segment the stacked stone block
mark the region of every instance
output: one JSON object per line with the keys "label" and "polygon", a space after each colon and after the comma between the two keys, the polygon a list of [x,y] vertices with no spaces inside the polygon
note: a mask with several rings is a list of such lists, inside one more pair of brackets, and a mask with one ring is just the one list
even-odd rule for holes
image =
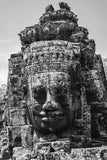
{"label": "stacked stone block", "polygon": [[21,85],[22,77],[23,60],[23,56],[22,53],[17,53],[19,54],[12,54],[9,61],[9,67],[8,80],[8,84],[7,89],[8,87],[7,93],[7,97],[8,97],[7,101],[7,105],[6,108],[8,112],[7,111],[8,116],[7,114],[8,123],[9,135],[12,142],[10,142],[13,146],[17,146],[18,140],[21,146],[21,126],[24,125],[24,122],[21,109],[21,101],[23,96],[22,83]]}

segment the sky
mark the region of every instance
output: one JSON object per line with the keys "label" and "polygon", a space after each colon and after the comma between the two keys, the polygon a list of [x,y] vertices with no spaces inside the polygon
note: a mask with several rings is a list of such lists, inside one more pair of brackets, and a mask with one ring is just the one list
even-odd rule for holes
{"label": "sky", "polygon": [[56,10],[59,8],[58,3],[62,1],[66,2],[70,6],[72,11],[76,14],[78,15],[78,19],[79,19],[78,23],[79,25],[87,28],[89,32],[89,38],[94,39],[96,43],[96,54],[101,54],[102,57],[107,57],[107,5],[107,0],[0,0],[0,80],[4,83],[8,82],[7,81],[8,69],[8,60],[11,54],[19,52],[21,50],[21,46],[20,39],[18,35],[18,33],[24,29],[26,27],[31,26],[38,23],[39,21],[40,16],[45,12],[45,8],[48,4],[52,4]]}

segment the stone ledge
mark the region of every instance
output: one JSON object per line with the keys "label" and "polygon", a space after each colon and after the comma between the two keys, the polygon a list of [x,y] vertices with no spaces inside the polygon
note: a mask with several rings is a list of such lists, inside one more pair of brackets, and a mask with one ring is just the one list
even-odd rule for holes
{"label": "stone ledge", "polygon": [[43,153],[38,151],[36,152],[35,153],[30,150],[26,149],[20,147],[14,148],[14,154],[13,156],[15,160],[25,160],[27,158],[28,158],[27,160],[50,160],[48,159],[55,160],[107,160],[107,146],[103,147],[91,148],[86,148],[72,149],[71,148],[70,153],[65,152],[62,150],[54,152],[55,151],[48,151]]}

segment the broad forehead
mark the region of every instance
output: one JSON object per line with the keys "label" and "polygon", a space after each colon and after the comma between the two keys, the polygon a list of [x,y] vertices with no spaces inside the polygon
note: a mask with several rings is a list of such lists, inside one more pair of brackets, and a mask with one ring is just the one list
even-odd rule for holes
{"label": "broad forehead", "polygon": [[69,84],[70,78],[69,74],[64,72],[43,72],[45,73],[41,73],[33,75],[29,77],[29,80],[33,87],[34,86],[41,85],[45,85],[45,86],[49,84],[51,85],[51,86],[55,84],[62,83],[62,82],[68,84]]}

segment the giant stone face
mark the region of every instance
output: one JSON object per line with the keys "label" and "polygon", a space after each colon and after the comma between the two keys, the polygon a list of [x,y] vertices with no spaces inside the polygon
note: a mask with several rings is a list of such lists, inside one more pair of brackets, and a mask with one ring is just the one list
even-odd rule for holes
{"label": "giant stone face", "polygon": [[51,42],[45,42],[45,47],[44,44],[41,48],[41,44],[36,44],[34,48],[34,46],[30,48],[33,57],[31,62],[29,62],[29,65],[27,69],[28,75],[28,82],[29,90],[28,105],[30,105],[32,111],[33,119],[33,124],[36,130],[37,130],[43,133],[52,133],[52,132],[56,133],[64,129],[66,129],[72,126],[73,112],[73,104],[72,104],[74,100],[72,102],[71,85],[73,81],[72,77],[73,78],[70,73],[69,69],[72,64],[74,54],[73,53],[73,47],[72,45],[67,47],[67,43],[65,42],[59,42],[55,41]]}
{"label": "giant stone face", "polygon": [[34,104],[33,105],[33,114],[36,128],[41,131],[42,130],[46,132],[57,132],[57,131],[68,127],[70,120],[72,117],[71,109],[70,94],[70,78],[68,74],[69,73],[59,72],[55,71],[57,72],[51,72],[36,74],[35,77],[33,77],[31,81],[32,89],[31,93],[32,95]]}

